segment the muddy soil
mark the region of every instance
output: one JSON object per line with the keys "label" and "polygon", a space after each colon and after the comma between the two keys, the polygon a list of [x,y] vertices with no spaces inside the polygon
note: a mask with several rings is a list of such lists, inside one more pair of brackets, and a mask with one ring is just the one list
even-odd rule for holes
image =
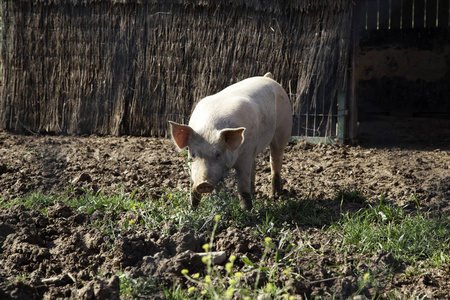
{"label": "muddy soil", "polygon": [[[119,269],[134,279],[151,277],[156,283],[168,286],[184,281],[180,271],[186,268],[192,271],[201,271],[204,266],[196,254],[201,251],[207,237],[188,228],[173,229],[169,234],[158,231],[119,232],[114,238],[89,224],[107,220],[124,218],[120,214],[95,212],[87,214],[72,210],[58,202],[44,215],[20,205],[7,209],[0,209],[0,299],[119,299]],[[26,136],[0,131],[0,184],[2,201],[24,196],[34,191],[57,194],[78,193],[80,189],[113,193],[120,189],[130,194],[134,191],[144,201],[161,197],[167,187],[187,191],[189,187],[188,175],[184,169],[185,158],[180,156],[168,139],[133,137],[81,137],[34,135]],[[286,193],[300,200],[307,197],[322,204],[335,203],[327,207],[338,214],[339,209],[356,210],[369,203],[379,201],[381,195],[388,201],[409,210],[419,209],[425,213],[450,216],[450,146],[446,143],[412,143],[399,147],[383,144],[353,147],[340,145],[313,145],[298,141],[287,146],[283,169]],[[369,256],[350,256],[336,251],[332,245],[340,238],[327,236],[321,229],[308,226],[300,226],[291,232],[303,244],[305,235],[309,237],[308,246],[318,251],[305,251],[297,271],[302,273],[299,278],[286,282],[296,294],[327,299],[348,297],[358,290],[358,271],[366,269],[384,271],[387,265],[398,265],[389,253],[381,251]],[[425,273],[404,277],[400,271],[381,280],[380,293],[391,291],[400,298],[424,296],[428,299],[448,298],[450,294],[450,270],[430,269]],[[264,249],[248,228],[231,227],[217,234],[216,250],[239,256],[246,255],[254,261],[261,257]],[[269,164],[267,155],[258,157],[257,172],[257,199],[268,195]],[[337,191],[356,189],[362,191],[368,203],[336,203]],[[370,298],[374,295],[376,287],[367,287],[359,293]],[[163,299],[163,294],[156,289],[148,298]],[[252,274],[248,274],[246,279],[252,281]]]}

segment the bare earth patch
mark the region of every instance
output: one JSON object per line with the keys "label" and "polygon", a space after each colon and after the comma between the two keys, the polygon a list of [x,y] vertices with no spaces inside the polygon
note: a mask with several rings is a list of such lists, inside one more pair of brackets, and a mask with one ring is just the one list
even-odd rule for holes
{"label": "bare earth patch", "polygon": [[[116,274],[120,269],[134,278],[151,277],[159,284],[171,285],[185,282],[180,270],[200,271],[204,266],[196,254],[209,239],[184,226],[167,234],[160,231],[141,231],[118,235],[114,238],[89,225],[97,221],[120,220],[125,217],[119,214],[79,213],[56,201],[45,216],[20,205],[0,210],[0,299],[74,298],[85,299],[119,299],[119,278]],[[169,139],[126,137],[114,137],[22,136],[0,131],[0,177],[1,195],[5,201],[39,190],[45,193],[59,194],[82,193],[79,189],[112,193],[120,189],[145,201],[161,197],[167,188],[189,191],[189,177],[184,169],[185,158],[179,155]],[[330,145],[313,145],[300,142],[291,144],[286,149],[283,170],[286,192],[290,197],[301,200],[307,197],[323,206],[336,218],[342,211],[356,211],[368,203],[340,203],[337,199],[339,190],[360,190],[369,203],[376,203],[382,195],[388,201],[409,211],[419,210],[425,214],[450,216],[450,147],[445,145],[426,147],[383,148]],[[303,273],[297,279],[289,281],[281,276],[278,281],[291,285],[291,290],[297,294],[326,298],[347,298],[357,291],[361,270],[379,270],[380,275],[389,265],[400,270],[378,280],[383,287],[381,291],[395,291],[399,298],[427,295],[427,299],[448,297],[450,293],[450,269],[429,269],[427,273],[403,275],[407,266],[395,261],[390,253],[379,251],[372,255],[347,255],[336,250],[333,245],[341,237],[325,235],[321,229],[305,225],[292,230],[292,236],[312,250],[303,253],[298,269]],[[258,261],[265,249],[248,228],[231,227],[220,232],[216,238],[216,250]],[[269,194],[269,167],[268,156],[260,155],[257,166],[257,201]],[[370,298],[376,287],[366,287],[359,293]],[[164,298],[162,293],[155,293],[152,298]]]}

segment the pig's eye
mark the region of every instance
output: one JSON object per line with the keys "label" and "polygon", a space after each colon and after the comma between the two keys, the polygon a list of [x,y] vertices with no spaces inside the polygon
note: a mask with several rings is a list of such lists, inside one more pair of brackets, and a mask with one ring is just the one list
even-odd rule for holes
{"label": "pig's eye", "polygon": [[192,155],[190,155],[192,159],[195,159],[196,157],[197,156],[193,153],[190,154]]}
{"label": "pig's eye", "polygon": [[221,157],[221,153],[216,153],[216,159],[220,159]]}

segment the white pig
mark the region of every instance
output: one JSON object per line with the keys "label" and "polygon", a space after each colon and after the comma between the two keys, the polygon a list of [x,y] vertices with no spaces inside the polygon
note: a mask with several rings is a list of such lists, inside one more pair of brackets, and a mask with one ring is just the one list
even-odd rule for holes
{"label": "white pig", "polygon": [[289,99],[284,89],[274,80],[270,72],[264,76],[248,78],[226,88],[218,93],[203,99],[198,103],[193,112],[188,125],[182,125],[169,121],[173,141],[179,149],[188,149],[191,166],[192,190],[191,201],[194,208],[198,205],[202,194],[212,192],[214,188],[223,178],[229,168],[234,168],[237,173],[238,192],[242,208],[251,210],[252,206],[252,196],[255,190],[255,156],[270,145],[270,155],[272,190],[273,196],[280,195],[282,188],[281,170],[284,149],[290,137],[292,126],[292,113]]}

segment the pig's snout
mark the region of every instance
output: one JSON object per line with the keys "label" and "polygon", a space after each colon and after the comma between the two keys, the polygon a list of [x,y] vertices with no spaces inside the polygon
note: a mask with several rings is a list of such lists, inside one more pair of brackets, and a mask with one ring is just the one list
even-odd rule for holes
{"label": "pig's snout", "polygon": [[213,185],[205,181],[201,183],[195,188],[196,192],[201,194],[204,193],[211,193],[213,191],[214,187]]}

